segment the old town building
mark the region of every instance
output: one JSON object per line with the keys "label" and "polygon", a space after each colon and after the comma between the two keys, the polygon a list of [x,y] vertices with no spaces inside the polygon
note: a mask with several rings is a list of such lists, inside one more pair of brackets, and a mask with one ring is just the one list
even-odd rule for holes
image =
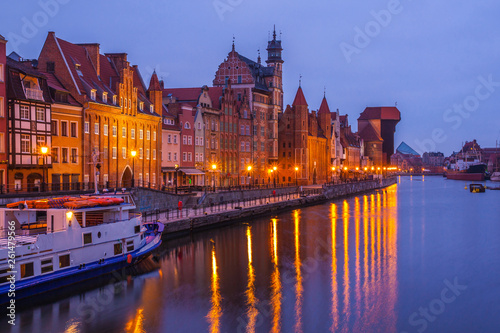
{"label": "old town building", "polygon": [[7,134],[7,106],[6,83],[6,44],[7,42],[4,37],[0,34],[0,193],[2,193],[6,190],[5,185],[7,181],[7,167],[8,159],[6,146]]}
{"label": "old town building", "polygon": [[[156,106],[147,98],[147,91],[137,67],[129,64],[126,53],[100,54],[100,44],[74,44],[56,37],[54,32],[49,32],[39,57],[39,68],[46,72],[53,72],[65,87],[83,107],[83,129],[83,151],[81,160],[84,184],[92,186],[94,182],[94,174],[99,174],[95,180],[100,186],[109,187],[130,186],[134,178],[140,186],[157,186],[160,175],[160,162],[158,157],[160,149],[161,116],[158,112],[162,106]],[[132,157],[132,152],[137,152],[136,157]]]}
{"label": "old town building", "polygon": [[9,170],[7,184],[10,191],[13,184],[14,190],[42,191],[47,189],[47,169],[52,166],[52,159],[49,153],[51,145],[51,99],[46,78],[43,74],[34,68],[36,61],[24,61],[20,59],[15,60],[7,57],[8,109],[9,146],[8,144]]}
{"label": "old town building", "polygon": [[[331,115],[325,115],[329,110],[325,99],[323,100],[320,115],[315,111],[309,113],[308,105],[301,87],[299,86],[292,106],[288,105],[284,113],[281,115],[279,123],[279,141],[280,145],[279,154],[280,158],[277,170],[270,171],[271,177],[277,177],[283,183],[314,184],[325,182],[329,175],[330,157],[329,138],[325,135],[324,130],[331,131]],[[273,175],[274,171],[278,173],[276,176]]]}
{"label": "old town building", "polygon": [[364,142],[364,155],[370,157],[374,165],[379,166],[390,164],[390,158],[394,151],[394,135],[397,123],[401,120],[400,111],[395,107],[367,107],[361,114],[358,120],[358,131],[359,135]]}
{"label": "old town building", "polygon": [[343,157],[341,161],[341,172],[348,171],[358,171],[361,166],[362,152],[363,142],[360,138],[357,133],[353,133],[348,121],[348,115],[341,115],[340,118],[340,142],[342,146],[343,150]]}
{"label": "old town building", "polygon": [[257,63],[237,53],[234,44],[226,59],[220,64],[213,82],[213,86],[224,87],[231,83],[235,98],[239,102],[245,95],[248,99],[252,114],[253,126],[252,147],[252,159],[254,179],[259,183],[263,183],[268,179],[267,170],[278,162],[278,116],[283,110],[282,68],[283,64],[281,40],[277,39],[275,30],[272,41],[268,41],[267,49],[268,53],[267,66],[261,64],[260,54]]}

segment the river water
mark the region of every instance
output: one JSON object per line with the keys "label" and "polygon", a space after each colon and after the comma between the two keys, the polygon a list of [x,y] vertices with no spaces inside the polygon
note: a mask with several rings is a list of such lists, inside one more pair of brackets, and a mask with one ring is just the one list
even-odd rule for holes
{"label": "river water", "polygon": [[119,274],[107,279],[110,284],[65,290],[55,299],[39,300],[39,304],[17,311],[17,326],[9,328],[3,320],[1,332],[288,332],[500,332],[500,191],[472,193],[465,189],[466,182],[446,180],[441,177],[400,177],[397,184],[382,190],[252,220],[174,240],[165,241],[158,255],[160,268],[134,277]]}

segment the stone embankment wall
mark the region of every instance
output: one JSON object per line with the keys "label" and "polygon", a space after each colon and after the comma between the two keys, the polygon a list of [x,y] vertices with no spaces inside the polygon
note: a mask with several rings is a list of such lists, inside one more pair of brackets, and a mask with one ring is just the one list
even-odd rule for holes
{"label": "stone embankment wall", "polygon": [[335,185],[323,187],[323,194],[304,197],[297,199],[282,201],[258,206],[254,206],[247,208],[228,210],[218,213],[192,217],[174,221],[169,221],[164,218],[159,220],[165,224],[164,235],[170,237],[181,234],[188,233],[195,230],[201,230],[251,218],[260,215],[264,215],[289,209],[321,203],[333,199],[386,187],[396,183],[396,178],[387,178],[387,179],[353,183]]}

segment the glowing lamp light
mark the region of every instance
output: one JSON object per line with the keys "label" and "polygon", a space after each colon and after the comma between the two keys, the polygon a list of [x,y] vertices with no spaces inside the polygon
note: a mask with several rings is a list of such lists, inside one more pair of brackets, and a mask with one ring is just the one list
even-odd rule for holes
{"label": "glowing lamp light", "polygon": [[372,165],[371,170],[374,170],[374,167]]}
{"label": "glowing lamp light", "polygon": [[346,167],[344,167],[344,171],[347,171],[349,169]]}
{"label": "glowing lamp light", "polygon": [[39,148],[41,149],[40,150],[42,154],[47,154],[48,152],[48,147],[44,146],[43,146]]}
{"label": "glowing lamp light", "polygon": [[216,164],[212,164],[211,166],[213,170],[216,170],[217,167]]}
{"label": "glowing lamp light", "polygon": [[131,156],[134,157],[137,155],[137,151],[133,150],[131,152]]}
{"label": "glowing lamp light", "polygon": [[275,167],[274,165],[273,170],[276,171],[277,169],[276,165]]}
{"label": "glowing lamp light", "polygon": [[247,169],[249,171],[253,170],[252,169],[252,166],[248,166]]}
{"label": "glowing lamp light", "polygon": [[359,167],[356,167],[356,171],[359,171]]}
{"label": "glowing lamp light", "polygon": [[67,213],[66,211],[66,216],[68,220],[71,220],[73,216],[73,212],[72,211],[68,211]]}
{"label": "glowing lamp light", "polygon": [[380,170],[380,167],[377,167],[377,170]]}
{"label": "glowing lamp light", "polygon": [[335,171],[337,169],[334,167],[332,167],[332,171]]}
{"label": "glowing lamp light", "polygon": [[364,171],[367,171],[369,169],[366,167],[365,166]]}
{"label": "glowing lamp light", "polygon": [[295,171],[298,171],[300,169],[297,167],[295,167]]}

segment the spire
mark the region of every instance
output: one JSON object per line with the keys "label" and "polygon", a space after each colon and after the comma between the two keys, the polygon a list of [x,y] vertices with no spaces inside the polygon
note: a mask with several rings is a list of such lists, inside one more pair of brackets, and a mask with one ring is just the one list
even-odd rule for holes
{"label": "spire", "polygon": [[261,64],[260,49],[260,47],[258,50],[258,54],[257,63],[260,64]]}
{"label": "spire", "polygon": [[276,31],[275,26],[274,24],[273,33],[273,41],[276,41]]}
{"label": "spire", "polygon": [[233,35],[232,50],[234,53],[235,49],[235,36]]}
{"label": "spire", "polygon": [[324,86],[324,100],[326,97],[326,86]]}
{"label": "spire", "polygon": [[268,58],[266,61],[267,64],[274,64],[272,65],[280,64],[284,62],[282,58],[282,51],[283,49],[281,45],[281,40],[277,40],[276,31],[275,25],[273,28],[273,36],[272,40],[268,40],[268,44],[267,48],[268,54]]}
{"label": "spire", "polygon": [[148,90],[151,91],[160,91],[162,90],[156,73],[154,69],[152,76],[151,77],[151,78]]}
{"label": "spire", "polygon": [[304,95],[302,90],[300,86],[299,86],[293,103],[292,106],[307,106],[307,103]]}
{"label": "spire", "polygon": [[301,86],[301,82],[302,76],[300,73],[299,80],[299,89]]}
{"label": "spire", "polygon": [[321,114],[330,114],[330,110],[325,96],[322,101],[321,105],[318,111],[318,115]]}

